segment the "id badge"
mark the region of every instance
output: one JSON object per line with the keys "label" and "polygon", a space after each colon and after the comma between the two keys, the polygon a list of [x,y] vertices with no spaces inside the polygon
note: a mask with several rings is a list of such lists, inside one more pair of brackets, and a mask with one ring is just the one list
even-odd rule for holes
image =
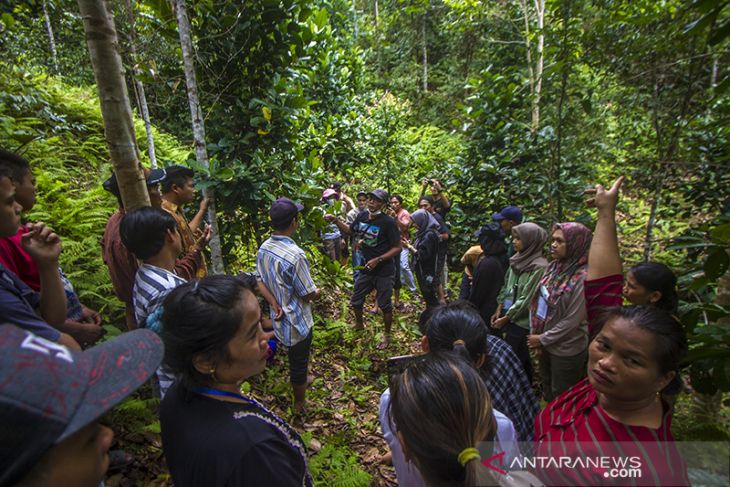
{"label": "id badge", "polygon": [[505,299],[502,304],[503,311],[505,312],[510,309],[513,304],[513,300],[508,298],[509,299]]}
{"label": "id badge", "polygon": [[546,319],[548,311],[548,305],[547,298],[548,292],[544,285],[540,287],[540,294],[538,298],[537,314],[538,318],[542,320]]}

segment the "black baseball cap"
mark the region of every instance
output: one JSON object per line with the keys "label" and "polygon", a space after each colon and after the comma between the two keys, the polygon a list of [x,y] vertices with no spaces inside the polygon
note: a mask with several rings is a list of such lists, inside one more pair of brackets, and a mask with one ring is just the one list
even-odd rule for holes
{"label": "black baseball cap", "polygon": [[[156,168],[150,170],[146,178],[146,185],[151,186],[162,183],[167,178],[167,169]],[[115,173],[112,173],[111,177],[103,182],[103,188],[115,195],[120,195],[117,180]]]}
{"label": "black baseball cap", "polygon": [[505,237],[502,229],[499,223],[494,222],[490,222],[483,226],[475,235],[478,239],[479,243],[488,242],[502,239]]}
{"label": "black baseball cap", "polygon": [[390,198],[388,192],[382,189],[376,189],[372,191],[367,193],[368,196],[378,200],[382,202],[389,202]]}
{"label": "black baseball cap", "polygon": [[76,352],[10,324],[1,324],[0,329],[0,420],[5,426],[0,429],[0,485],[13,485],[24,477],[50,448],[69,437],[97,419],[132,393],[151,377],[163,359],[163,346],[159,337],[150,330],[140,329],[125,333],[83,352]]}
{"label": "black baseball cap", "polygon": [[492,220],[496,221],[500,221],[506,219],[510,220],[517,223],[522,223],[523,219],[523,213],[519,207],[511,205],[502,208],[499,212],[492,215]]}
{"label": "black baseball cap", "polygon": [[295,216],[304,209],[303,205],[294,202],[288,198],[284,197],[281,197],[272,202],[269,213],[272,226],[277,227],[281,226],[281,225],[290,223]]}

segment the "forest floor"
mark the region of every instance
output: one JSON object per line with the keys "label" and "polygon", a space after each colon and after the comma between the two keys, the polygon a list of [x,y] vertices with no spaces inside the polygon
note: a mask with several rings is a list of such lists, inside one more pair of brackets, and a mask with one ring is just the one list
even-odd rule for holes
{"label": "forest floor", "polygon": [[[382,436],[379,421],[379,398],[387,386],[386,362],[389,357],[420,352],[420,334],[416,328],[420,304],[403,289],[408,311],[394,313],[393,338],[389,349],[382,351],[375,348],[382,335],[382,316],[366,313],[366,330],[358,333],[350,328],[353,322],[349,308],[349,291],[325,289],[321,300],[315,304],[315,331],[310,370],[315,379],[308,393],[308,411],[302,418],[294,417],[291,410],[292,395],[288,380],[288,362],[285,354],[278,354],[273,365],[243,385],[243,389],[288,421],[299,431],[308,447],[310,469],[317,484],[324,486],[367,486],[390,487],[397,485],[394,469],[379,460],[389,450]],[[109,414],[108,421],[116,433],[116,443],[112,448],[122,448],[136,458],[123,472],[111,473],[106,480],[107,487],[136,486],[172,486],[162,452],[158,416],[159,401],[149,385],[145,386]],[[707,431],[707,425],[696,421],[690,394],[682,394],[675,407],[673,430],[678,440],[716,440],[730,437],[730,399],[726,394],[721,414],[723,422]],[[366,311],[373,303],[367,302]]]}
{"label": "forest floor", "polygon": [[[416,326],[420,305],[404,291],[406,311],[394,313],[393,338],[388,350],[377,350],[376,345],[382,336],[382,316],[365,313],[366,329],[360,333],[350,329],[353,321],[349,306],[349,292],[325,289],[322,298],[315,306],[315,328],[310,371],[314,376],[314,381],[307,394],[309,408],[303,417],[294,417],[291,410],[292,395],[288,380],[288,362],[285,354],[277,354],[274,364],[243,385],[243,389],[289,422],[300,432],[309,448],[311,471],[318,485],[396,486],[394,469],[379,460],[389,450],[382,436],[378,415],[380,394],[387,388],[386,362],[389,357],[420,351],[420,335]],[[120,448],[132,454],[136,460],[121,472],[109,474],[105,482],[108,487],[145,485],[154,486],[172,485],[162,451],[157,412],[159,401],[148,384],[109,414],[108,421],[115,431],[116,443],[112,448]],[[367,302],[365,310],[370,309],[373,303]]]}

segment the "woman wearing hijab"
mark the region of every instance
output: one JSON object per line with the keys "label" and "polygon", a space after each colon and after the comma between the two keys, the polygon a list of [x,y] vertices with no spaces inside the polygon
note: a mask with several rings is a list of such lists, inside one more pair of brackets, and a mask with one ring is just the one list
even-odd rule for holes
{"label": "woman wearing hijab", "polygon": [[419,209],[409,216],[417,230],[414,245],[404,238],[403,243],[414,256],[413,266],[422,296],[428,308],[439,305],[436,291],[438,284],[437,264],[439,240],[439,224],[433,216],[427,210]]}
{"label": "woman wearing hijab", "polygon": [[550,250],[553,259],[548,267],[532,300],[530,321],[531,333],[528,337],[528,346],[539,354],[540,374],[543,384],[543,394],[546,400],[550,401],[577,382],[585,375],[588,343],[584,289],[584,282],[586,277],[588,253],[592,238],[591,231],[579,222],[557,224],[553,227]]}
{"label": "woman wearing hijab", "polygon": [[548,264],[543,255],[543,248],[547,238],[547,232],[537,224],[527,222],[513,227],[511,231],[513,245],[516,252],[510,259],[510,267],[505,278],[505,282],[498,296],[498,308],[491,318],[491,325],[493,329],[504,330],[504,339],[512,348],[522,364],[531,383],[532,377],[532,363],[527,345],[527,337],[530,331],[530,305]]}
{"label": "woman wearing hijab", "polygon": [[483,252],[483,256],[474,268],[472,286],[469,299],[479,310],[481,317],[488,324],[497,307],[497,297],[504,281],[505,274],[509,265],[503,231],[499,223],[491,222],[481,228],[478,234],[479,243]]}

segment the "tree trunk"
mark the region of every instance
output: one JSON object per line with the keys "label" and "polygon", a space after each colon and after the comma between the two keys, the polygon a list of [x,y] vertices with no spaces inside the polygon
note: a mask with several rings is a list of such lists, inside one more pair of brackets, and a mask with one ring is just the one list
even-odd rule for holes
{"label": "tree trunk", "polygon": [[[196,159],[204,168],[209,169],[209,160],[206,146],[204,122],[198,96],[197,80],[193,60],[194,54],[189,21],[186,11],[185,0],[172,0],[178,25],[187,89],[191,117]],[[210,188],[206,188],[203,195],[211,199],[208,208],[208,217],[212,230],[212,238],[210,245],[212,266],[214,274],[220,274],[225,272],[223,263],[221,245],[215,208],[214,191]]]}
{"label": "tree trunk", "polygon": [[423,84],[422,89],[424,93],[428,93],[428,58],[427,47],[426,24],[426,19],[427,11],[422,14],[421,30],[422,38],[422,50],[423,72]]}
{"label": "tree trunk", "polygon": [[544,58],[544,22],[545,0],[535,0],[535,6],[537,18],[538,38],[536,67],[534,71],[535,83],[534,91],[532,99],[531,133],[536,134],[539,128],[540,122],[540,106],[543,76]]}
{"label": "tree trunk", "polygon": [[145,177],[139,159],[131,111],[120,54],[117,50],[118,41],[113,18],[104,0],[77,0],[83,21],[86,37],[95,77],[105,129],[105,136],[124,205],[128,212],[142,207],[150,206]]}
{"label": "tree trunk", "polygon": [[138,78],[141,74],[138,67],[138,62],[136,50],[136,37],[135,16],[133,8],[132,0],[126,0],[126,4],[129,18],[130,28],[130,40],[129,45],[131,61],[133,68],[133,81],[137,95],[138,105],[145,124],[146,134],[147,138],[148,154],[150,158],[152,168],[156,168],[157,164],[155,150],[154,141],[147,102],[143,82]]}
{"label": "tree trunk", "polygon": [[44,16],[44,21],[48,36],[52,58],[52,61],[55,74],[60,74],[57,52],[54,35],[47,6],[47,0],[42,0],[42,8]]}
{"label": "tree trunk", "polygon": [[356,5],[356,1],[352,0],[353,21],[354,31],[354,35],[356,42],[357,40],[359,35],[358,22],[358,17]]}
{"label": "tree trunk", "polygon": [[374,9],[375,25],[376,29],[377,29],[379,22],[379,5],[378,0],[374,0]]}

